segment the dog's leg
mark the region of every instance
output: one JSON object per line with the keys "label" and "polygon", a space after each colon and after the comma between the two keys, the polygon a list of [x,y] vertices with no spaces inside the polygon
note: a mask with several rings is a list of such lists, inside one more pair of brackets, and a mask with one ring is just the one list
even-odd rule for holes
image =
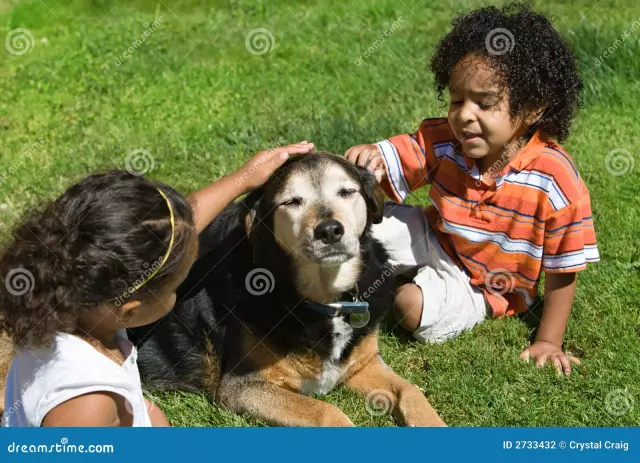
{"label": "dog's leg", "polygon": [[364,395],[373,407],[385,409],[390,412],[403,424],[409,426],[447,426],[419,389],[414,385],[397,374],[383,362],[377,350],[378,342],[376,333],[370,335],[358,346],[354,350],[350,358],[353,363],[352,373],[345,382],[347,386]]}
{"label": "dog's leg", "polygon": [[216,395],[218,401],[236,413],[248,413],[272,425],[283,426],[322,426],[337,427],[354,426],[350,419],[339,409],[332,405],[310,397],[302,395],[258,379],[249,379],[245,377],[225,377],[222,381]]}

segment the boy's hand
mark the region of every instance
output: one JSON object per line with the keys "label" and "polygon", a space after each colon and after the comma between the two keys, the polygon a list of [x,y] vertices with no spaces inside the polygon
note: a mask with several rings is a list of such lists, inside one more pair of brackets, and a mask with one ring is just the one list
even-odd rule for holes
{"label": "boy's hand", "polygon": [[571,375],[571,363],[580,364],[580,360],[572,356],[565,354],[560,347],[549,342],[539,341],[535,341],[532,345],[525,349],[520,355],[521,359],[528,362],[532,357],[535,360],[535,364],[538,368],[543,366],[548,362],[554,365],[559,374]]}
{"label": "boy's hand", "polygon": [[314,144],[305,140],[298,143],[275,148],[271,150],[258,152],[237,171],[238,178],[235,183],[239,184],[242,183],[244,191],[251,191],[263,185],[272,173],[286,161],[290,155],[299,154],[305,154],[309,152],[314,148]]}
{"label": "boy's hand", "polygon": [[366,168],[374,174],[378,182],[381,182],[386,175],[382,154],[376,144],[363,144],[361,145],[357,145],[347,150],[345,154],[346,159],[358,165]]}

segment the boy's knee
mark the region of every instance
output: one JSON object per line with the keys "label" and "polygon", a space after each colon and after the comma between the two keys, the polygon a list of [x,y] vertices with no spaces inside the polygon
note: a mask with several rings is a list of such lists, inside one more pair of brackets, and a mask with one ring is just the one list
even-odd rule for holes
{"label": "boy's knee", "polygon": [[396,291],[394,299],[394,311],[399,324],[405,329],[411,332],[415,331],[420,325],[423,306],[423,296],[420,287],[414,283],[411,282],[399,285]]}

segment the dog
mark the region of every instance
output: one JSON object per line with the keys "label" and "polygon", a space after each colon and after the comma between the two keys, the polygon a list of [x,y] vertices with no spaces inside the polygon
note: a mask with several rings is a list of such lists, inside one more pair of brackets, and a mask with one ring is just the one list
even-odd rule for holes
{"label": "dog", "polygon": [[200,236],[199,257],[177,294],[178,302],[171,313],[153,325],[129,330],[129,338],[137,345],[140,373],[146,387],[206,392],[210,399],[235,412],[249,414],[275,426],[354,426],[350,419],[338,408],[309,395],[325,394],[342,384],[373,400],[384,402],[399,422],[409,426],[444,426],[443,421],[417,387],[396,374],[382,359],[378,347],[378,328],[392,306],[394,283],[387,266],[387,255],[382,245],[371,237],[371,227],[383,219],[384,195],[372,174],[340,157],[325,152],[292,157],[274,173],[263,187],[225,209]]}

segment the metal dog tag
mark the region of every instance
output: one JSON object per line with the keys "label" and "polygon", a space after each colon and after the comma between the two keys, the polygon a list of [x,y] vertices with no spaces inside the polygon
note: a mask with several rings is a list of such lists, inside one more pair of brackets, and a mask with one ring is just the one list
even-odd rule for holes
{"label": "metal dog tag", "polygon": [[369,323],[370,319],[370,313],[367,309],[367,311],[363,313],[353,313],[353,312],[349,314],[349,322],[352,327],[357,329],[365,327]]}

